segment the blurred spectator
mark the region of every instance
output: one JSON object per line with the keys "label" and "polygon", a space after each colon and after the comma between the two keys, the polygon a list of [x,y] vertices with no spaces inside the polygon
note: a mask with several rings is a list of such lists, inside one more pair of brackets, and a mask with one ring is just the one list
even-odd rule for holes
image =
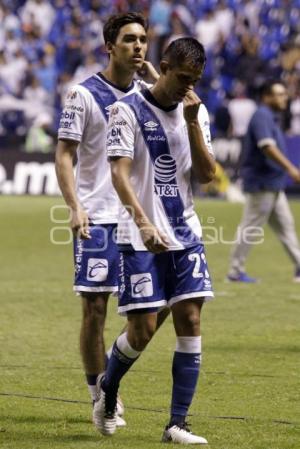
{"label": "blurred spectator", "polygon": [[170,21],[172,12],[172,0],[155,0],[151,5],[149,13],[150,36],[152,36],[152,46],[154,43],[154,52],[152,49],[152,59],[154,64],[157,65],[159,62],[163,47],[165,42],[171,31]]}
{"label": "blurred spectator", "polygon": [[42,113],[40,112],[46,111],[50,109],[53,102],[53,99],[50,94],[46,89],[42,87],[39,81],[33,74],[29,74],[28,77],[27,85],[24,90],[24,99],[27,100],[29,107],[25,110],[25,114],[26,118],[29,122],[34,119]]}
{"label": "blurred spectator", "polygon": [[41,57],[33,69],[33,73],[38,80],[41,86],[50,94],[54,94],[56,85],[57,78],[57,74],[54,62],[53,56],[50,51],[50,54],[43,53]]}
{"label": "blurred spectator", "polygon": [[225,0],[221,0],[221,1],[217,3],[217,5],[215,15],[215,20],[218,26],[218,28],[222,35],[224,39],[227,39],[228,37],[231,33],[234,26],[234,15],[232,9],[229,8]]}
{"label": "blurred spectator", "polygon": [[246,92],[246,85],[242,83],[237,81],[235,84],[233,91],[234,98],[231,99],[228,103],[228,110],[231,118],[232,128],[232,135],[235,137],[243,137],[246,133],[250,120],[256,109],[256,105],[255,101],[247,97]]}
{"label": "blurred spectator", "polygon": [[67,28],[67,37],[65,42],[64,51],[64,71],[73,75],[77,68],[77,67],[81,65],[83,60],[81,30],[77,23],[71,22]]}
{"label": "blurred spectator", "polygon": [[240,37],[241,43],[240,52],[238,58],[238,64],[235,71],[236,77],[248,86],[249,92],[254,93],[256,90],[258,84],[261,84],[262,80],[267,76],[267,72],[266,67],[262,60],[260,59],[258,51],[259,49],[259,41],[257,37],[253,35],[248,32],[244,32],[244,34]]}
{"label": "blurred spectator", "polygon": [[286,80],[289,87],[291,112],[286,114],[285,125],[293,133],[298,133],[298,115],[299,89],[295,88],[300,78],[300,0],[206,0],[202,2],[194,0],[42,0],[5,0],[0,6],[0,93],[6,96],[2,104],[17,105],[28,110],[28,103],[23,94],[26,85],[25,74],[30,71],[38,80],[41,88],[48,92],[48,105],[54,103],[57,117],[60,111],[62,96],[70,79],[85,77],[92,71],[100,70],[106,57],[103,47],[102,25],[108,15],[126,10],[139,11],[150,16],[148,58],[157,66],[164,44],[184,35],[194,35],[203,43],[207,51],[207,62],[199,93],[211,114],[212,124],[218,134],[231,133],[227,101],[237,80],[247,86],[247,96],[249,100],[255,99],[257,89],[265,79],[272,77]]}
{"label": "blurred spectator", "polygon": [[206,9],[204,14],[197,22],[195,28],[196,37],[204,46],[206,51],[212,51],[219,42],[222,36],[218,21],[215,13],[211,8]]}
{"label": "blurred spectator", "polygon": [[28,64],[22,52],[18,50],[11,61],[8,61],[4,51],[0,52],[0,80],[2,91],[11,94],[18,96],[20,93],[21,85],[21,81],[23,80],[26,69]]}
{"label": "blurred spectator", "polygon": [[54,140],[51,134],[51,130],[50,126],[52,122],[51,116],[45,113],[41,113],[34,121],[27,134],[25,144],[25,152],[39,152],[46,153],[50,152],[54,150]]}
{"label": "blurred spectator", "polygon": [[54,20],[55,16],[55,11],[50,2],[46,0],[27,0],[21,12],[21,17],[23,25],[25,29],[38,28],[42,36],[45,36],[49,32]]}
{"label": "blurred spectator", "polygon": [[76,70],[73,79],[72,77],[72,82],[73,84],[77,84],[81,82],[92,75],[93,74],[98,72],[102,70],[104,66],[105,65],[98,62],[96,57],[92,54],[87,54],[85,57],[83,64],[79,66]]}

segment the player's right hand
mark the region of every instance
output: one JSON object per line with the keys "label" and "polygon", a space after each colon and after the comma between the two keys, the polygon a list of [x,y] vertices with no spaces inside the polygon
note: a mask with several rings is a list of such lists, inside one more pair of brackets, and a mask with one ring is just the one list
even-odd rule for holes
{"label": "player's right hand", "polygon": [[164,252],[168,250],[168,243],[165,235],[160,232],[155,226],[149,223],[144,225],[144,226],[140,228],[140,233],[144,244],[148,251],[157,254]]}
{"label": "player's right hand", "polygon": [[79,206],[76,210],[72,209],[71,210],[71,227],[73,231],[73,232],[78,238],[89,239],[91,238],[89,228],[89,222],[87,213],[80,207]]}
{"label": "player's right hand", "polygon": [[146,82],[153,83],[158,80],[159,76],[159,74],[156,70],[155,68],[150,61],[147,61],[145,60],[142,67],[137,72],[138,75]]}

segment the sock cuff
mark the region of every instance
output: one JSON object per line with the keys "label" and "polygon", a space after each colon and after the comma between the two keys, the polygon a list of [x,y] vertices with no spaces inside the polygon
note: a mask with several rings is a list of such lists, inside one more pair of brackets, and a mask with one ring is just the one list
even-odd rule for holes
{"label": "sock cuff", "polygon": [[113,348],[113,346],[112,346],[106,351],[106,355],[105,353],[107,359],[109,360],[111,356]]}
{"label": "sock cuff", "polygon": [[201,336],[191,337],[193,336],[189,336],[187,337],[177,337],[176,343],[176,347],[175,351],[177,352],[195,354],[201,354],[201,346],[202,348]]}
{"label": "sock cuff", "polygon": [[118,337],[115,343],[120,352],[124,354],[127,357],[131,359],[136,359],[141,353],[140,351],[136,351],[136,350],[132,348],[128,341],[127,336],[127,332],[125,332]]}

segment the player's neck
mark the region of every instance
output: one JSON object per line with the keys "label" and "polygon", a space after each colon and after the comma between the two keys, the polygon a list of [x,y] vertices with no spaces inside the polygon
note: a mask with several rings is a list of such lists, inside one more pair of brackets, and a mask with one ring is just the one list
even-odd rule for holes
{"label": "player's neck", "polygon": [[115,85],[123,89],[125,89],[130,86],[132,82],[134,73],[130,72],[125,72],[124,69],[110,63],[106,69],[105,69],[101,72],[104,77],[109,81]]}
{"label": "player's neck", "polygon": [[151,93],[157,102],[159,104],[163,107],[167,108],[175,105],[176,103],[168,97],[163,87],[160,83],[159,80],[150,90]]}

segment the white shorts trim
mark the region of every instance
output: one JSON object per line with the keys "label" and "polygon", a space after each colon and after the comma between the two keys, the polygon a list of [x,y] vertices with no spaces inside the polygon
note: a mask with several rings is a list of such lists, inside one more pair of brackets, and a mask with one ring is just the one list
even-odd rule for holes
{"label": "white shorts trim", "polygon": [[[168,301],[168,305],[171,306],[174,304],[183,300],[194,298],[201,298],[205,297],[205,303],[206,302],[213,299],[214,297],[214,293],[211,291],[202,291],[198,292],[193,292],[180,295],[173,297]],[[206,299],[207,296],[208,299]]]}
{"label": "white shorts trim", "polygon": [[118,309],[118,313],[121,315],[125,315],[128,311],[135,310],[151,308],[159,308],[163,307],[167,305],[167,301],[165,300],[159,300],[161,301],[156,301],[149,303],[142,303],[134,304],[132,303],[125,306],[119,306]]}
{"label": "white shorts trim", "polygon": [[107,286],[95,287],[79,286],[75,285],[77,286],[73,286],[73,291],[78,292],[116,292],[118,291],[118,287],[116,286]]}

